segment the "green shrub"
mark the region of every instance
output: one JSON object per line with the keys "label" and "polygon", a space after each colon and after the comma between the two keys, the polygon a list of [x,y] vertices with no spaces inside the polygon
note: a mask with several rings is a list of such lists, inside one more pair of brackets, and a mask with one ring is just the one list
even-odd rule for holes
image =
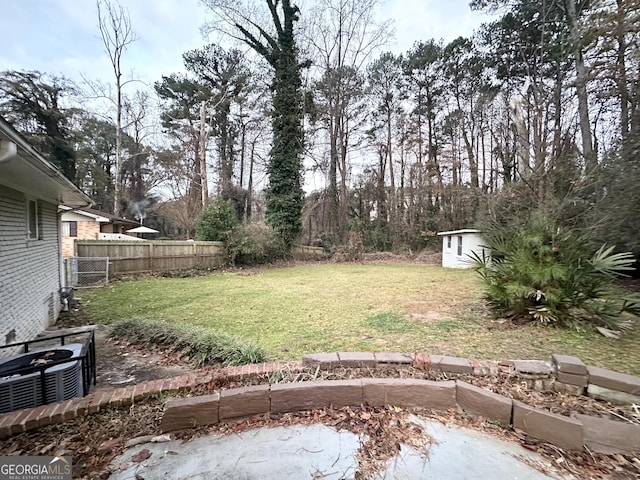
{"label": "green shrub", "polygon": [[518,226],[495,225],[484,232],[485,245],[491,253],[491,258],[474,254],[476,269],[486,285],[485,298],[496,313],[520,321],[527,321],[576,327],[583,322],[614,328],[618,326],[621,313],[626,312],[636,315],[640,314],[640,306],[638,299],[612,287],[612,280],[632,268],[634,260],[630,253],[613,253],[613,247],[602,247],[596,252],[591,251],[584,239],[571,230],[560,227],[536,210]]}
{"label": "green shrub", "polygon": [[234,203],[231,201],[218,198],[213,203],[203,210],[196,228],[196,239],[204,241],[226,241],[229,235],[238,224],[238,220]]}
{"label": "green shrub", "polygon": [[256,223],[246,223],[239,226],[233,230],[227,239],[227,250],[230,262],[234,264],[247,265],[262,264],[271,262],[285,258],[287,253],[283,242],[278,234],[270,227],[264,224]]}
{"label": "green shrub", "polygon": [[144,344],[154,344],[169,348],[175,352],[180,352],[194,361],[197,366],[220,363],[233,366],[263,362],[266,357],[265,351],[256,343],[240,339],[234,336],[203,327],[188,325],[175,325],[164,322],[135,319],[118,321],[113,326],[112,335],[124,338],[133,343]]}

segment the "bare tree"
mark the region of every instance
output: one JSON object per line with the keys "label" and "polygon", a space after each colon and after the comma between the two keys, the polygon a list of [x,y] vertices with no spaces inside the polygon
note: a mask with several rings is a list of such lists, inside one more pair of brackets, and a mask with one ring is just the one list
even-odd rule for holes
{"label": "bare tree", "polygon": [[150,94],[146,91],[136,90],[132,96],[123,96],[123,149],[127,155],[122,159],[121,178],[122,187],[121,196],[122,212],[129,216],[135,216],[142,224],[142,220],[146,215],[145,209],[150,203],[149,191],[159,183],[158,172],[152,166],[154,155],[153,149],[150,145],[150,137],[153,133],[151,127],[152,108]]}
{"label": "bare tree", "polygon": [[579,123],[581,135],[583,154],[587,172],[593,172],[597,166],[597,155],[593,148],[589,111],[587,87],[588,76],[583,53],[583,47],[581,37],[584,32],[581,31],[580,20],[580,16],[582,12],[576,9],[576,0],[565,0],[566,18],[570,33],[571,46],[575,61],[576,77],[576,93],[578,101]]}
{"label": "bare tree", "polygon": [[338,242],[346,242],[348,223],[348,179],[350,168],[348,157],[354,141],[354,129],[357,123],[353,113],[360,115],[363,110],[356,106],[362,100],[361,77],[365,64],[378,49],[388,43],[392,35],[390,22],[377,23],[374,17],[376,9],[380,4],[380,0],[320,0],[316,5],[305,30],[309,53],[317,66],[321,79],[318,83],[319,90],[325,89],[321,99],[322,118],[329,141],[329,194],[331,198],[332,232]]}
{"label": "bare tree", "polygon": [[132,29],[129,14],[117,1],[113,2],[109,0],[97,0],[96,4],[98,12],[98,25],[105,50],[111,62],[115,79],[116,97],[114,102],[116,107],[116,150],[114,187],[114,203],[113,210],[116,215],[121,214],[122,186],[122,122],[123,100],[123,87],[132,80],[123,81],[122,74],[122,56],[128,45],[135,41],[136,37]]}

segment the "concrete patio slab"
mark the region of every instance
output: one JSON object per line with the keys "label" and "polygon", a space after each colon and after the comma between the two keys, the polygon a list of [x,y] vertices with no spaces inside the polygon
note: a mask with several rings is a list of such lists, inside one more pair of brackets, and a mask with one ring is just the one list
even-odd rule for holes
{"label": "concrete patio slab", "polygon": [[463,479],[522,480],[569,479],[573,477],[547,476],[529,466],[524,460],[546,466],[551,472],[550,463],[537,454],[527,450],[515,443],[502,440],[472,429],[454,426],[448,426],[435,422],[430,422],[414,417],[413,421],[423,426],[429,435],[435,440],[432,444],[427,458],[412,448],[402,445],[400,453],[393,459],[389,461],[385,472],[376,478],[376,480],[414,480],[419,478],[430,479]]}
{"label": "concrete patio slab", "polygon": [[[139,445],[126,451],[112,462],[114,472],[109,478],[113,480],[140,478],[147,480],[170,478],[176,480],[219,480],[232,478],[238,480],[294,479],[355,480],[358,466],[356,459],[357,450],[366,439],[346,431],[339,431],[320,424],[255,429],[227,436],[216,434],[200,437],[188,442],[176,441]],[[471,429],[443,425],[413,416],[411,421],[422,426],[433,440],[427,457],[404,445],[397,456],[389,461],[385,470],[376,476],[375,480],[430,478],[490,478],[494,480],[541,480],[564,478],[559,476],[547,476],[534,469],[521,459],[525,458],[542,465],[552,471],[551,465],[540,456],[519,446]],[[140,463],[132,463],[132,456],[146,448],[152,455]]]}

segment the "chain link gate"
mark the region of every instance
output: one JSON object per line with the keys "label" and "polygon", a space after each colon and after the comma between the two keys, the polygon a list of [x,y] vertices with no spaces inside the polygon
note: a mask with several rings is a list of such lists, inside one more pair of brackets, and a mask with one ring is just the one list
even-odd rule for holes
{"label": "chain link gate", "polygon": [[108,284],[109,274],[109,257],[70,257],[65,260],[65,278],[67,287],[78,288],[86,288],[103,286]]}

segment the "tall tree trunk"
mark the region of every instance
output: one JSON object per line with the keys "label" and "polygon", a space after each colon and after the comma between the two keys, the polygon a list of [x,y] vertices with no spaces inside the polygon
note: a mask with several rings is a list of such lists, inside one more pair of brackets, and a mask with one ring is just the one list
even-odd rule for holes
{"label": "tall tree trunk", "polygon": [[117,111],[116,116],[116,149],[115,153],[116,161],[115,169],[114,202],[114,215],[121,216],[122,204],[122,95],[121,76],[119,63],[115,70],[117,103],[116,107]]}
{"label": "tall tree trunk", "polygon": [[620,104],[620,122],[622,139],[626,138],[629,132],[629,103],[630,103],[627,79],[626,55],[627,43],[625,38],[627,32],[624,5],[624,0],[616,0],[617,7],[615,36],[617,41],[617,74],[615,78],[617,86]]}
{"label": "tall tree trunk", "polygon": [[206,127],[206,102],[202,102],[200,112],[199,150],[200,174],[201,196],[202,208],[206,208],[209,202],[208,178],[207,174],[206,151],[207,139],[208,135]]}
{"label": "tall tree trunk", "polygon": [[430,166],[437,178],[437,183],[439,191],[442,192],[443,188],[443,179],[441,169],[439,164],[437,148],[434,139],[434,129],[433,120],[435,116],[432,97],[428,86],[426,94],[427,98],[427,116],[428,138],[428,155]]}
{"label": "tall tree trunk", "polygon": [[250,220],[252,217],[253,190],[253,178],[254,162],[255,154],[256,140],[253,141],[251,146],[250,161],[249,169],[248,184],[247,203],[245,209],[245,220]]}
{"label": "tall tree trunk", "polygon": [[386,186],[385,182],[387,158],[384,149],[381,145],[378,149],[379,164],[379,168],[377,182],[377,223],[380,228],[384,228],[387,222],[387,216],[388,214],[386,206]]}
{"label": "tall tree trunk", "polygon": [[349,228],[348,221],[349,204],[348,199],[348,173],[347,156],[349,145],[348,128],[346,116],[339,118],[340,129],[339,144],[339,168],[341,177],[340,188],[340,198],[339,232],[342,242],[346,242],[348,238],[348,232]]}
{"label": "tall tree trunk", "polygon": [[554,124],[553,141],[552,156],[554,159],[561,155],[561,149],[562,133],[561,129],[562,111],[562,75],[560,62],[558,60],[555,65],[556,71],[556,80],[554,92]]}
{"label": "tall tree trunk", "polygon": [[453,186],[458,186],[459,182],[458,175],[457,162],[456,160],[457,156],[456,141],[456,137],[454,129],[452,127],[451,131],[450,140],[452,148],[452,155],[451,159],[452,165],[452,182]]}
{"label": "tall tree trunk", "polygon": [[387,158],[390,180],[389,210],[390,212],[390,222],[393,227],[392,230],[392,238],[393,242],[397,242],[397,218],[395,176],[393,160],[392,127],[391,129],[391,108],[390,104],[387,108],[387,132],[386,146]]}
{"label": "tall tree trunk", "polygon": [[516,153],[517,161],[514,167],[514,179],[516,174],[523,176],[527,176],[531,169],[530,154],[531,147],[529,137],[529,130],[525,124],[524,111],[522,101],[528,93],[528,84],[526,84],[521,94],[515,93],[510,102],[511,116],[515,131]]}
{"label": "tall tree trunk", "polygon": [[[240,188],[244,188],[244,177],[245,161],[246,151],[245,153],[246,145],[246,134],[247,124],[244,122],[242,122],[241,127],[240,150],[240,161],[239,184]],[[239,116],[242,118],[242,109]]]}
{"label": "tall tree trunk", "polygon": [[417,99],[417,108],[418,114],[417,118],[418,136],[417,167],[417,177],[414,181],[414,186],[417,190],[417,205],[414,212],[416,218],[422,217],[422,211],[424,203],[424,188],[423,175],[424,171],[423,156],[423,150],[424,140],[422,126],[423,121],[422,116],[423,101],[421,87],[419,86],[419,91]]}
{"label": "tall tree trunk", "polygon": [[587,73],[582,50],[580,43],[581,37],[576,9],[576,0],[565,0],[565,3],[569,26],[574,58],[576,67],[576,92],[578,100],[579,123],[582,141],[582,148],[587,173],[594,171],[597,166],[597,158],[593,148],[589,115],[587,85]]}
{"label": "tall tree trunk", "polygon": [[483,193],[487,193],[489,188],[487,180],[487,163],[485,142],[484,125],[481,125],[480,130],[479,142],[482,161],[482,189]]}
{"label": "tall tree trunk", "polygon": [[[116,89],[116,152],[114,188],[114,200],[113,209],[115,215],[121,215],[122,199],[122,91],[123,87],[121,65],[122,55],[127,46],[135,40],[128,14],[117,1],[113,3],[109,0],[97,0],[98,20],[98,25],[105,50],[110,59],[115,79]],[[106,8],[106,17],[103,13]]]}
{"label": "tall tree trunk", "polygon": [[[405,186],[406,164],[406,154],[404,144],[400,144],[400,166],[399,187],[398,198],[400,199],[397,203],[397,208],[398,222],[401,226],[406,224],[406,201]],[[402,230],[405,231],[404,227]]]}
{"label": "tall tree trunk", "polygon": [[[468,159],[471,179],[471,186],[474,188],[478,188],[479,184],[478,169],[478,165],[474,150],[473,138],[470,139],[469,133],[467,130],[467,123],[465,119],[465,115],[461,105],[460,93],[456,84],[454,91],[458,108],[460,115],[460,126],[465,147]],[[473,104],[470,109],[473,110]]]}
{"label": "tall tree trunk", "polygon": [[462,135],[468,159],[471,178],[471,186],[474,188],[478,188],[479,184],[478,163],[474,152],[474,148],[473,141],[469,137],[468,133],[464,127],[462,127]]}
{"label": "tall tree trunk", "polygon": [[334,242],[340,242],[339,233],[339,210],[340,206],[338,186],[338,147],[337,143],[338,139],[338,134],[337,119],[332,115],[329,120],[330,144],[329,186],[330,206],[330,219],[331,231],[334,237]]}

